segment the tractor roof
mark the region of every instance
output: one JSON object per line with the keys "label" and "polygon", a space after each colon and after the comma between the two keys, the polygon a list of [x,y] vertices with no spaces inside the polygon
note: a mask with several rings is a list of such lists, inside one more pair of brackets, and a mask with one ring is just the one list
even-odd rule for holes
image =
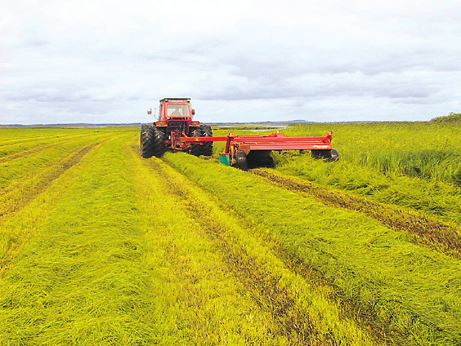
{"label": "tractor roof", "polygon": [[169,101],[178,102],[185,102],[190,103],[190,98],[164,98],[159,101],[161,102],[171,102]]}

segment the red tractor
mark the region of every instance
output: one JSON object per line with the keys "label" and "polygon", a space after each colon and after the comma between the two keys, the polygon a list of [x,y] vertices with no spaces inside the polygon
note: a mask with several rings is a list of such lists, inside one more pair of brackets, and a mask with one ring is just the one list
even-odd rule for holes
{"label": "red tractor", "polygon": [[[153,156],[161,157],[165,152],[169,148],[174,150],[185,151],[197,156],[201,155],[212,156],[212,150],[213,142],[185,142],[181,140],[182,138],[193,137],[212,137],[212,131],[211,126],[201,124],[197,121],[193,121],[193,117],[195,110],[191,108],[190,98],[165,98],[160,100],[159,119],[151,125],[143,125],[141,132],[141,153],[144,158],[149,158]],[[152,115],[152,110],[147,112]]]}
{"label": "red tractor", "polygon": [[261,166],[272,167],[274,163],[271,153],[272,151],[293,150],[311,150],[312,157],[329,161],[335,161],[339,159],[338,151],[332,149],[331,142],[333,134],[330,130],[325,137],[288,137],[279,133],[267,135],[234,135],[230,133],[226,136],[220,137],[213,137],[211,127],[192,120],[195,111],[191,107],[189,98],[165,98],[160,101],[159,120],[150,125],[143,125],[141,131],[141,153],[144,158],[149,158],[153,156],[160,157],[169,149],[188,152],[197,156],[212,156],[213,142],[218,141],[226,142],[225,151],[220,154],[220,162],[225,165],[232,166],[245,170],[249,168]]}

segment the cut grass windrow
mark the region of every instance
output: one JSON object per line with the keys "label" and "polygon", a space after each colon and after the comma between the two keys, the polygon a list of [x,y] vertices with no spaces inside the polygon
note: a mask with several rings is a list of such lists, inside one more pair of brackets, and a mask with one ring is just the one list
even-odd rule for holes
{"label": "cut grass windrow", "polygon": [[0,141],[0,163],[11,161],[20,157],[28,156],[41,151],[47,149],[70,142],[85,138],[90,141],[95,138],[99,138],[102,136],[97,134],[91,133],[80,133],[75,135],[69,136],[63,136],[57,135],[61,132],[56,132],[56,136],[39,140],[34,140],[26,139],[26,141],[18,144],[4,145],[2,146]]}
{"label": "cut grass windrow", "polygon": [[265,178],[273,183],[299,193],[312,195],[321,201],[329,205],[359,211],[378,220],[388,227],[397,230],[409,231],[412,235],[415,242],[426,245],[450,255],[461,258],[461,237],[459,229],[452,225],[435,220],[414,212],[407,211],[397,207],[368,200],[362,197],[356,196],[337,190],[320,185],[295,177],[286,175],[277,171],[265,169],[256,169],[251,172]]}
{"label": "cut grass windrow", "polygon": [[19,157],[13,160],[1,163],[0,164],[0,193],[4,193],[16,189],[18,185],[36,176],[40,171],[45,170],[52,165],[66,158],[70,153],[80,151],[82,147],[89,143],[93,143],[102,139],[97,137],[86,138],[63,143],[46,149],[24,157]]}
{"label": "cut grass windrow", "polygon": [[247,289],[229,273],[223,261],[222,255],[207,238],[201,221],[187,210],[187,204],[192,202],[184,184],[189,184],[185,180],[172,182],[175,176],[169,178],[165,176],[174,173],[180,175],[173,170],[168,171],[156,164],[151,166],[152,161],[142,160],[137,152],[131,152],[133,166],[133,174],[138,190],[140,213],[146,232],[146,241],[152,249],[143,259],[153,269],[152,282],[153,290],[158,293],[156,314],[164,314],[157,322],[157,342],[166,345],[188,344],[277,345],[290,345],[289,339],[285,335],[278,333],[279,327],[268,312],[258,306],[247,293]]}
{"label": "cut grass windrow", "polygon": [[[10,269],[5,271],[0,281],[0,344],[21,345],[113,345],[152,344],[156,334],[153,321],[153,293],[150,286],[150,273],[140,260],[145,250],[143,233],[139,226],[136,205],[137,201],[132,184],[127,176],[129,165],[120,148],[126,139],[118,137],[97,148],[84,157],[82,165],[75,166],[55,181],[49,189],[31,203],[38,204],[37,200],[43,198],[46,216],[36,230],[35,216],[44,212],[29,205],[2,226],[2,231],[6,224],[13,225],[13,221],[22,222],[23,233],[17,237],[28,237],[24,232],[25,227],[37,234],[23,245],[19,254],[13,258]],[[61,194],[55,203],[48,203],[49,193],[62,184],[70,184]]]}
{"label": "cut grass windrow", "polygon": [[461,219],[461,188],[444,182],[430,181],[415,177],[399,176],[394,173],[383,174],[367,167],[362,167],[343,161],[332,163],[326,163],[320,160],[314,160],[308,155],[293,156],[283,163],[283,154],[278,157],[282,162],[275,168],[279,171],[288,175],[294,176],[323,185],[341,189],[353,194],[371,199],[381,203],[393,204],[431,215],[444,220],[459,223]]}
{"label": "cut grass windrow", "polygon": [[[183,308],[183,314],[195,316],[195,307],[213,306],[215,314],[227,316],[224,326],[209,326],[211,316],[203,317],[204,324],[196,326],[194,322],[191,327],[200,328],[195,334],[200,337],[192,340],[194,344],[221,343],[230,337],[218,339],[223,329],[232,334],[237,332],[246,338],[244,344],[272,345],[283,344],[335,345],[339,344],[360,345],[373,344],[369,336],[364,332],[351,320],[342,316],[341,310],[336,303],[326,298],[332,294],[330,288],[306,280],[300,276],[294,274],[273,254],[269,243],[254,237],[256,225],[246,225],[246,220],[231,212],[217,199],[206,193],[170,167],[157,159],[141,160],[143,166],[135,167],[135,172],[143,172],[142,183],[146,190],[144,194],[152,199],[150,206],[151,224],[167,219],[163,227],[170,230],[155,241],[170,244],[162,247],[164,253],[165,249],[175,250],[168,257],[176,258],[179,246],[171,247],[179,243],[190,249],[195,247],[193,240],[199,238],[203,248],[207,243],[209,254],[205,256],[213,259],[209,265],[215,267],[214,279],[206,272],[199,276],[206,277],[210,288],[223,279],[216,276],[221,269],[227,278],[225,283],[236,287],[228,287],[225,306],[211,301],[194,302],[189,306]],[[189,273],[193,270],[189,266],[186,271],[178,272],[186,282],[190,274],[184,278],[184,272]],[[247,292],[251,300],[244,296],[239,298],[233,296]],[[179,230],[185,228],[186,235],[178,234]],[[197,283],[190,288],[195,292],[197,288]],[[132,154],[140,161],[138,152]],[[191,250],[181,256],[190,256]],[[176,212],[177,219],[170,217]],[[212,328],[217,328],[213,336]],[[236,300],[242,302],[236,306]],[[238,340],[233,336],[234,344]],[[189,263],[194,261],[189,258]]]}
{"label": "cut grass windrow", "polygon": [[79,162],[86,153],[100,143],[97,142],[84,147],[72,152],[66,157],[61,160],[54,161],[51,165],[41,172],[25,182],[17,185],[12,188],[7,192],[0,195],[0,225],[7,219],[30,202],[33,198],[45,190],[53,180],[57,179],[61,175],[70,168]]}
{"label": "cut grass windrow", "polygon": [[[90,151],[80,162],[54,181],[48,189],[1,226],[2,234],[15,227],[22,246],[0,278],[0,344],[19,345],[139,345],[143,344],[184,345],[194,344],[269,345],[294,345],[297,338],[308,337],[314,345],[333,344],[352,340],[348,344],[364,345],[371,344],[366,336],[350,321],[338,319],[338,309],[319,294],[311,295],[307,289],[308,283],[285,270],[272,271],[278,266],[276,257],[253,241],[247,242],[245,234],[230,238],[227,248],[234,250],[230,257],[208,236],[213,232],[248,231],[237,226],[228,229],[226,222],[239,222],[217,207],[219,214],[210,214],[203,227],[202,220],[210,210],[208,205],[201,207],[201,201],[207,199],[198,187],[165,165],[160,171],[131,151],[122,147],[127,141],[132,142],[132,135],[106,142]],[[296,334],[312,321],[317,321],[315,333]],[[220,229],[212,230],[214,216],[218,216]],[[283,312],[297,312],[290,306],[299,307],[302,314],[287,315]],[[238,251],[242,246],[247,247],[239,262]],[[241,264],[231,267],[228,257]],[[234,249],[231,245],[235,238],[241,239]],[[261,267],[261,261],[268,271],[254,270]],[[247,270],[257,274],[258,283]],[[174,176],[164,179],[169,173]]]}
{"label": "cut grass windrow", "polygon": [[62,171],[58,170],[52,173],[57,175],[53,179],[40,182],[30,190],[30,194],[20,195],[7,195],[5,201],[1,195],[3,203],[2,208],[3,213],[0,225],[0,272],[9,268],[11,260],[18,254],[23,244],[37,235],[47,218],[51,216],[58,202],[61,195],[74,183],[81,171],[91,160],[91,150],[94,145],[85,147],[72,157],[61,167]]}
{"label": "cut grass windrow", "polygon": [[452,345],[460,342],[461,298],[458,293],[461,284],[459,275],[461,264],[459,260],[415,243],[408,233],[387,228],[377,221],[356,212],[325,206],[313,197],[305,196],[274,186],[263,179],[251,174],[217,164],[209,160],[202,160],[182,153],[172,154],[167,153],[164,159],[248,220],[257,224],[268,231],[272,238],[280,243],[288,258],[296,259],[320,273],[324,280],[334,287],[338,296],[365,312],[378,331],[382,331],[386,340],[401,344]]}

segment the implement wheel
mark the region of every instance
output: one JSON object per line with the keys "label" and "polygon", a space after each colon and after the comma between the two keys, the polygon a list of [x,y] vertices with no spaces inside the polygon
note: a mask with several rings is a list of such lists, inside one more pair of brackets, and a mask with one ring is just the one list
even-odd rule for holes
{"label": "implement wheel", "polygon": [[247,161],[247,156],[243,150],[237,150],[234,157],[236,162],[235,165],[236,168],[246,171],[248,170]]}
{"label": "implement wheel", "polygon": [[312,150],[311,152],[312,158],[317,159],[323,159],[329,162],[339,161],[339,154],[337,150],[333,149],[330,150]]}
{"label": "implement wheel", "polygon": [[333,149],[332,149],[330,153],[330,158],[329,156],[328,161],[333,162],[338,161],[339,159],[339,154],[337,150]]}

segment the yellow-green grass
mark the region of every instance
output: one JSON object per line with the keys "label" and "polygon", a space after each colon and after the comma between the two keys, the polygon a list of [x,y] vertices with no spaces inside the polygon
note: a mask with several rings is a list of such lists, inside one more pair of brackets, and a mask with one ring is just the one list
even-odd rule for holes
{"label": "yellow-green grass", "polygon": [[[6,139],[0,135],[0,163],[1,162],[9,161],[18,157],[29,155],[39,151],[71,141],[73,141],[84,138],[91,140],[94,137],[101,137],[100,131],[94,130],[90,132],[88,130],[68,133],[57,129],[52,130],[54,135],[47,137],[32,138],[28,137],[28,133],[17,129],[15,132],[14,140],[16,143],[11,144],[11,140]],[[5,130],[0,128],[0,134],[2,134]]]}
{"label": "yellow-green grass", "polygon": [[283,152],[280,156],[276,154],[277,168],[281,172],[303,178],[323,185],[336,187],[383,203],[394,204],[420,211],[458,223],[461,221],[461,187],[441,181],[428,180],[416,177],[410,177],[390,172],[383,174],[372,168],[362,166],[343,160],[332,163],[312,159],[308,153],[297,155],[292,154],[286,159]]}
{"label": "yellow-green grass", "polygon": [[326,287],[315,287],[286,268],[267,246],[246,235],[255,226],[241,227],[242,219],[231,215],[198,187],[157,159],[143,160],[131,146],[135,136],[130,131],[124,136],[118,136],[91,149],[80,161],[50,183],[46,189],[0,226],[2,269],[0,283],[0,345],[45,345],[234,344],[290,345],[308,340],[312,344],[322,345],[343,343],[361,345],[372,344],[370,338],[351,321],[341,316],[341,309],[326,298],[332,292]]}
{"label": "yellow-green grass", "polygon": [[137,152],[132,152],[133,174],[137,186],[143,227],[146,231],[146,242],[152,247],[152,252],[144,258],[146,264],[156,270],[151,277],[153,289],[158,293],[159,304],[164,310],[158,322],[159,326],[158,342],[167,345],[173,345],[185,343],[196,344],[263,344],[267,345],[290,344],[288,337],[278,332],[279,328],[270,313],[256,304],[242,283],[235,279],[223,259],[223,255],[206,236],[206,230],[199,217],[187,209],[187,205],[195,202],[189,194],[194,187],[170,168],[156,165],[140,158]]}
{"label": "yellow-green grass", "polygon": [[[19,254],[12,260],[10,269],[2,276],[0,295],[2,311],[0,315],[2,327],[0,337],[1,344],[46,344],[50,345],[89,344],[135,344],[141,340],[148,344],[155,336],[151,312],[155,310],[149,285],[149,271],[140,261],[144,247],[143,232],[138,227],[136,200],[132,184],[125,176],[129,168],[128,163],[120,152],[120,139],[108,142],[92,154],[91,161],[80,171],[75,183],[68,187],[51,212],[31,240],[24,244]],[[9,222],[18,221],[15,216]]]}
{"label": "yellow-green grass", "polygon": [[112,135],[116,133],[124,132],[135,129],[139,130],[135,127],[87,127],[89,128],[81,127],[0,127],[0,147],[11,145],[15,143],[21,143],[28,146],[33,143],[40,142],[52,141],[57,138],[75,138],[81,136],[90,136],[96,134],[103,134]]}
{"label": "yellow-green grass", "polygon": [[356,165],[371,167],[383,173],[394,173],[457,184],[461,182],[461,144],[458,139],[461,125],[426,122],[403,123],[343,123],[317,124],[292,126],[283,131],[289,135],[321,135],[330,130],[334,132],[333,141],[333,146],[339,150],[343,160]]}
{"label": "yellow-green grass", "polygon": [[62,142],[40,151],[34,152],[28,155],[15,157],[14,159],[0,163],[0,189],[3,190],[12,182],[16,182],[22,179],[27,179],[36,174],[36,172],[51,165],[72,151],[79,151],[86,144],[94,143],[108,136],[97,135],[93,135]]}
{"label": "yellow-green grass", "polygon": [[85,154],[94,147],[98,143],[93,143],[70,153],[65,157],[59,160],[54,161],[51,165],[32,176],[27,180],[13,183],[0,194],[0,225],[9,218],[26,205],[40,193],[46,190],[53,180],[54,180],[64,173],[68,169],[78,163]]}
{"label": "yellow-green grass", "polygon": [[[93,151],[79,161],[79,165],[73,167],[73,169],[64,171],[58,178],[50,182],[44,191],[36,196],[20,196],[10,196],[11,199],[1,200],[5,204],[1,207],[4,213],[2,220],[6,220],[0,226],[0,271],[9,267],[11,259],[15,257],[19,252],[23,244],[38,234],[43,226],[44,222],[52,215],[59,200],[69,187],[73,185],[83,169],[90,163]],[[15,211],[17,206],[18,210],[12,218],[9,212]],[[24,207],[28,201],[27,208],[20,209],[20,207]]]}
{"label": "yellow-green grass", "polygon": [[[43,165],[37,160],[31,167],[38,166],[33,174],[21,171],[8,180],[7,186],[29,186],[32,191],[20,204],[0,225],[0,256],[1,260],[0,295],[0,344],[98,345],[163,344],[263,344],[364,345],[385,342],[401,344],[450,345],[460,343],[459,260],[415,244],[407,232],[387,229],[375,221],[357,213],[324,206],[312,198],[275,187],[253,175],[184,154],[166,154],[165,160],[187,176],[180,174],[158,159],[141,159],[138,149],[139,128],[103,129],[99,140],[88,131],[88,140],[63,152]],[[27,148],[8,157],[25,153],[32,161],[41,154],[28,144]],[[50,139],[60,133],[54,129],[39,134]],[[39,137],[28,130],[21,142]],[[40,153],[53,153],[51,144]],[[11,143],[19,138],[4,136]]]}
{"label": "yellow-green grass", "polygon": [[[194,344],[226,343],[233,344],[244,342],[244,344],[288,344],[335,345],[339,344],[362,345],[373,344],[369,336],[352,321],[344,316],[344,311],[338,306],[338,302],[327,299],[332,293],[330,288],[293,273],[274,252],[273,243],[258,236],[257,227],[231,212],[219,201],[157,159],[143,161],[144,166],[152,166],[151,170],[135,168],[139,171],[145,171],[142,181],[145,189],[143,195],[150,196],[149,213],[143,214],[151,217],[148,222],[164,222],[162,229],[169,230],[164,234],[156,234],[155,243],[163,244],[163,252],[177,249],[170,244],[183,243],[182,247],[188,248],[186,255],[195,247],[191,241],[199,238],[201,243],[210,243],[209,247],[216,252],[209,265],[215,268],[215,273],[206,273],[207,285],[212,287],[224,279],[217,277],[219,267],[226,268],[227,276],[231,274],[240,281],[231,285],[231,278],[227,277],[225,291],[227,295],[208,301],[201,301],[181,308],[182,315],[195,317],[197,304],[201,310],[204,304],[206,313],[199,313],[200,320],[207,321],[201,326],[196,326],[194,320],[195,334],[201,338],[193,340]],[[210,307],[212,313],[224,322],[220,325],[212,325],[217,322],[209,319]],[[246,291],[248,296],[245,303],[239,298],[235,301],[237,292]],[[183,282],[187,282],[191,275],[187,266],[187,273],[177,273]],[[202,252],[206,259],[213,254]],[[204,263],[193,267],[205,267]],[[244,333],[245,339],[237,337]],[[185,233],[177,234],[183,228]],[[156,183],[150,185],[150,180]]]}
{"label": "yellow-green grass", "polygon": [[202,160],[183,154],[166,154],[165,160],[208,191],[216,195],[225,203],[247,219],[260,225],[278,242],[292,261],[299,261],[320,272],[326,282],[336,288],[338,295],[363,311],[375,325],[375,330],[382,330],[386,338],[401,344],[448,345],[460,342],[461,299],[458,293],[461,286],[459,275],[461,264],[458,260],[414,243],[408,233],[389,229],[374,220],[357,213],[325,206],[315,200],[274,186],[251,174],[220,165],[210,160]]}
{"label": "yellow-green grass", "polygon": [[284,174],[276,170],[264,168],[250,170],[251,172],[260,176],[264,177],[273,184],[289,189],[303,195],[310,195],[315,197],[323,203],[336,207],[359,211],[378,220],[388,227],[398,230],[407,231],[411,233],[415,242],[426,245],[433,248],[456,257],[461,258],[461,232],[460,227],[452,223],[446,223],[418,212],[405,209],[394,205],[381,203],[372,201],[365,197],[352,195],[343,191],[311,182],[305,180],[294,176]]}
{"label": "yellow-green grass", "polygon": [[[7,161],[0,163],[0,223],[9,217],[15,212],[20,209],[39,193],[45,189],[50,182],[56,178],[70,167],[77,163],[84,154],[98,143],[111,137],[120,136],[116,130],[112,133],[101,134],[86,131],[84,136],[79,131],[79,135],[68,136],[63,139],[63,135],[58,129],[54,129],[55,137],[60,139],[60,142],[50,142],[54,144],[40,146],[30,151],[22,152],[18,153]],[[21,134],[19,131],[17,134],[18,138]]]}
{"label": "yellow-green grass", "polygon": [[[327,164],[321,160],[312,160],[309,150],[301,154],[295,151],[273,152],[279,171],[325,185],[340,188],[359,195],[363,195],[380,202],[394,204],[413,209],[459,223],[461,216],[461,143],[457,140],[461,128],[459,124],[419,123],[344,123],[314,124],[290,126],[280,131],[290,136],[323,136],[329,130],[334,131],[333,146],[340,154],[340,161]],[[214,151],[215,156],[225,148],[222,143],[216,143]],[[250,133],[233,127],[232,132],[236,134]],[[227,134],[228,129],[220,129],[214,132],[219,135]],[[269,133],[275,131],[269,130],[261,133]]]}

